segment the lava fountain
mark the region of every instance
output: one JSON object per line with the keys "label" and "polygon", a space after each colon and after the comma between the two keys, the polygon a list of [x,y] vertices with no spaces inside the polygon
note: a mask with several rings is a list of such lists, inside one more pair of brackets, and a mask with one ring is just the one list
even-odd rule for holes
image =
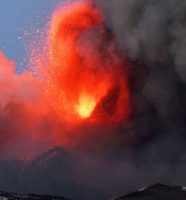
{"label": "lava fountain", "polygon": [[117,44],[112,33],[105,24],[101,11],[94,5],[88,1],[81,1],[61,6],[54,11],[48,31],[47,43],[46,47],[47,51],[47,57],[45,53],[43,60],[47,61],[45,65],[45,72],[48,82],[47,94],[56,113],[64,120],[71,123],[77,123],[85,121],[102,123],[106,122],[113,123],[128,120],[131,116],[130,90],[129,85],[129,64],[122,52],[118,49]]}

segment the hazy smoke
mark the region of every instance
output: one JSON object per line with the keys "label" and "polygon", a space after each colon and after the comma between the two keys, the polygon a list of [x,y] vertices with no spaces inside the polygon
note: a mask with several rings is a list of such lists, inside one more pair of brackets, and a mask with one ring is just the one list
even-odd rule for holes
{"label": "hazy smoke", "polygon": [[144,0],[137,1],[137,0],[124,1],[120,0],[110,0],[106,2],[104,1],[98,0],[99,4],[105,11],[108,24],[115,34],[118,39],[119,44],[128,54],[133,60],[137,60],[143,62],[146,66],[148,71],[148,75],[143,88],[143,92],[147,99],[154,104],[154,105],[163,116],[170,117],[175,114],[177,120],[177,114],[183,110],[183,99],[179,99],[181,94],[185,93],[184,89],[180,91],[180,85],[184,85],[181,81],[185,82],[186,80],[185,53],[186,45],[184,37],[185,29],[185,19],[186,15],[185,10],[186,3],[182,0],[177,1],[173,0],[169,1],[165,0],[152,0],[148,1]]}
{"label": "hazy smoke", "polygon": [[[28,71],[18,76],[15,71],[16,67],[14,62],[7,59],[0,50],[0,145],[0,159],[10,159],[21,158],[28,159],[39,153],[48,149],[52,142],[51,133],[49,136],[49,132],[51,127],[48,123],[47,119],[48,111],[45,100],[43,97],[43,86],[39,80],[35,78]],[[48,125],[48,129],[46,128]]]}
{"label": "hazy smoke", "polygon": [[100,0],[100,3],[106,4],[107,12],[110,21],[108,22],[111,27],[114,31],[118,39],[119,43],[128,53],[133,59],[142,59],[149,63],[169,64],[169,66],[172,62],[175,66],[175,71],[179,74],[181,79],[185,81],[186,74],[185,69],[185,37],[184,39],[185,31],[185,9],[186,5],[185,1],[181,0],[178,1],[174,0],[169,1],[167,0],[149,0],[151,1],[143,0],[138,1],[136,0],[127,1],[117,0],[110,0],[106,2]]}

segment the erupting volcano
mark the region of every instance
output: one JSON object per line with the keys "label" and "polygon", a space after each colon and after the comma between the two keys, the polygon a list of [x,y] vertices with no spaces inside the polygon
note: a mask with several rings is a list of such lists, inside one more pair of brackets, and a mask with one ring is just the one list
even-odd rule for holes
{"label": "erupting volcano", "polygon": [[[107,26],[101,10],[90,1],[83,0],[61,5],[54,10],[48,23],[45,24],[44,31],[37,31],[38,36],[31,34],[32,38],[27,46],[29,56],[28,67],[32,66],[35,73],[32,73],[30,68],[19,74],[15,73],[15,64],[4,56],[0,54],[0,86],[1,90],[0,99],[0,108],[1,112],[0,119],[2,121],[0,129],[1,135],[0,140],[3,141],[0,146],[0,158],[4,158],[5,152],[11,157],[19,157],[28,159],[46,150],[52,146],[59,146],[71,148],[75,146],[91,146],[90,143],[94,144],[96,137],[104,136],[108,129],[108,125],[118,126],[122,125],[130,119],[132,114],[129,75],[130,65],[122,50],[118,48],[116,40],[113,33]],[[20,148],[16,149],[17,146],[24,144],[24,152]],[[103,128],[107,129],[101,135],[98,130],[103,130]],[[94,135],[94,141],[88,138]],[[103,141],[113,141],[108,138]]]}
{"label": "erupting volcano", "polygon": [[118,50],[116,42],[111,31],[106,26],[101,11],[91,3],[87,1],[81,1],[67,5],[62,6],[55,10],[52,16],[51,23],[48,32],[46,50],[42,59],[48,61],[44,64],[45,68],[45,75],[48,81],[48,85],[47,94],[54,109],[62,119],[68,122],[80,122],[88,119],[91,122],[116,122],[129,119],[131,115],[130,94],[128,72],[129,63],[127,61],[124,55]]}

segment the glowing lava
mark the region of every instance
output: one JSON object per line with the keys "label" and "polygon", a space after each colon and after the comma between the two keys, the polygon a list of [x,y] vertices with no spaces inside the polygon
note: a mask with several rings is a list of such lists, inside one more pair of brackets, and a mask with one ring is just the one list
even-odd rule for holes
{"label": "glowing lava", "polygon": [[83,118],[85,118],[90,117],[90,116],[96,105],[96,101],[93,99],[90,98],[92,97],[89,97],[85,95],[85,96],[80,97],[79,102],[79,104],[77,106],[77,111],[79,115]]}
{"label": "glowing lava", "polygon": [[[48,34],[48,45],[47,43],[48,59],[44,67],[47,67],[47,77],[50,84],[48,87],[48,96],[50,97],[51,103],[60,117],[69,122],[76,122],[85,119],[90,121],[99,122],[105,121],[108,122],[115,122],[129,119],[131,114],[130,95],[128,80],[128,74],[127,70],[128,64],[125,58],[118,49],[112,33],[105,25],[101,11],[89,2],[87,1],[80,1],[69,5],[63,6],[54,11],[51,21],[51,23]],[[47,56],[46,54],[44,60]]]}

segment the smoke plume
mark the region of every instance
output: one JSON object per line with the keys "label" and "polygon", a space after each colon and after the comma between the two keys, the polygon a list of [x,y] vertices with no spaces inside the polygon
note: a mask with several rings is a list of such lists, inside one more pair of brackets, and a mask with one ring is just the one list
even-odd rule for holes
{"label": "smoke plume", "polygon": [[124,49],[132,60],[143,62],[146,66],[148,73],[142,92],[145,96],[156,108],[161,115],[169,118],[174,117],[174,120],[178,119],[177,115],[180,115],[184,108],[185,101],[182,97],[185,95],[184,88],[186,78],[185,69],[185,44],[184,40],[185,22],[185,2],[181,0],[179,1],[171,0],[173,1],[157,1],[149,0],[151,1],[142,0],[138,1],[134,0],[130,1],[114,0],[109,0],[106,4],[104,1],[98,0],[99,4],[106,12],[107,23],[114,32],[118,40],[119,45]]}

